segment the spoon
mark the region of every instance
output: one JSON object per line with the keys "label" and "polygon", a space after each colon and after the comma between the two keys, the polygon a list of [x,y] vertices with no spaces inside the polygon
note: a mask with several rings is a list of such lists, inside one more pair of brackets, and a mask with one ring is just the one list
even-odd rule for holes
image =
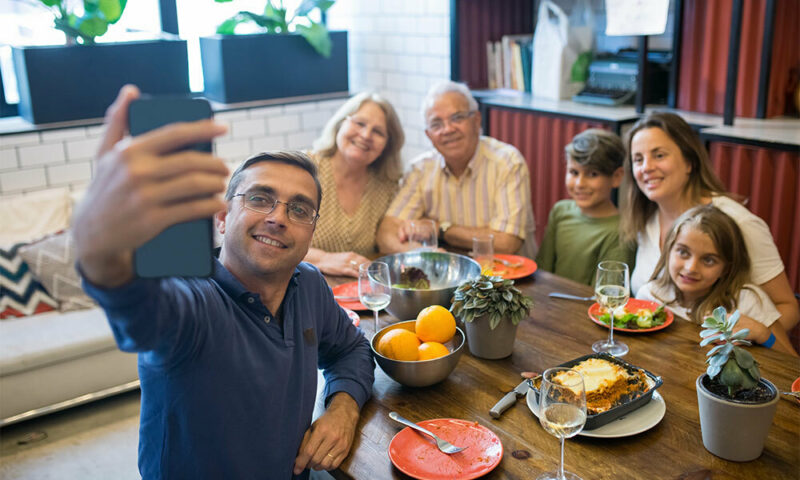
{"label": "spoon", "polygon": [[780,393],[800,399],[800,391],[794,391],[792,392],[780,392]]}
{"label": "spoon", "polygon": [[424,428],[406,419],[395,412],[390,412],[389,417],[394,420],[411,428],[421,432],[430,436],[434,439],[439,450],[447,454],[453,454],[462,451],[465,447],[458,447],[440,438],[431,432]]}

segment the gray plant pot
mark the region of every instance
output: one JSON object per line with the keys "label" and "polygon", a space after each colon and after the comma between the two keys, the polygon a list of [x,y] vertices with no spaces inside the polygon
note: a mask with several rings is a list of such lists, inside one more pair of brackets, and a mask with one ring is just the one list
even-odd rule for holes
{"label": "gray plant pot", "polygon": [[760,379],[774,394],[773,400],[760,404],[749,404],[734,402],[715,396],[706,389],[702,383],[707,374],[702,374],[696,381],[696,386],[703,444],[708,451],[717,456],[727,460],[744,462],[754,460],[761,455],[779,399],[776,387],[766,379]]}
{"label": "gray plant pot", "polygon": [[472,322],[464,322],[469,350],[473,356],[486,359],[499,359],[507,357],[512,354],[518,325],[514,325],[509,319],[502,319],[494,330],[490,329],[488,316],[474,318]]}

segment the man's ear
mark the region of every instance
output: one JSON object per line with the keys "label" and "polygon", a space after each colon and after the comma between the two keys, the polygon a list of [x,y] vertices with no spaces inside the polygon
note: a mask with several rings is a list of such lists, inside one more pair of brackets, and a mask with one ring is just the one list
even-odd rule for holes
{"label": "man's ear", "polygon": [[213,218],[214,224],[216,230],[220,235],[224,235],[225,231],[226,220],[227,212],[227,208],[214,214]]}
{"label": "man's ear", "polygon": [[613,188],[617,188],[621,185],[624,175],[624,169],[623,167],[619,167],[612,175],[612,184]]}

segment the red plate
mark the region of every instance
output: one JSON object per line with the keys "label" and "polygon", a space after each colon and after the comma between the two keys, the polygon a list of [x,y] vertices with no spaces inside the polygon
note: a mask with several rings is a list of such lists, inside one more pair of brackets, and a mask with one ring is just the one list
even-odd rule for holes
{"label": "red plate", "polygon": [[400,471],[412,477],[422,480],[466,480],[478,478],[493,470],[500,462],[503,456],[503,447],[498,437],[492,431],[476,422],[457,419],[432,419],[417,423],[440,437],[459,447],[467,447],[463,451],[450,455],[445,454],[438,450],[432,438],[406,427],[394,436],[389,446],[389,455],[392,462]]}
{"label": "red plate", "polygon": [[[358,298],[359,295],[358,290],[358,281],[345,283],[332,288],[333,294],[336,296],[341,296]],[[357,311],[361,311],[368,310],[359,300],[349,301],[340,300],[336,299],[337,303],[342,307]]]}
{"label": "red plate", "polygon": [[[791,386],[791,390],[792,392],[796,392],[800,391],[800,377],[793,382]],[[800,398],[794,398],[799,402],[800,402]]]}
{"label": "red plate", "polygon": [[342,308],[351,320],[353,322],[354,326],[358,327],[360,324],[360,316],[354,311],[350,309],[343,307]]}
{"label": "red plate", "polygon": [[[630,298],[625,307],[627,311],[633,313],[641,309],[649,309],[653,311],[658,308],[659,304],[657,302]],[[674,315],[669,309],[665,309],[667,314],[667,320],[662,324],[655,327],[643,329],[632,329],[615,327],[613,331],[621,331],[633,333],[642,333],[656,331],[664,329],[672,323],[674,319]],[[597,303],[593,303],[589,308],[588,312],[589,316],[593,322],[604,327],[609,328],[609,326],[599,320],[599,316],[605,313],[603,308]]]}
{"label": "red plate", "polygon": [[515,255],[503,254],[495,254],[495,258],[501,259],[513,263],[521,263],[522,265],[518,267],[508,267],[499,262],[494,262],[493,275],[500,276],[505,279],[517,279],[525,277],[535,272],[538,268],[536,263],[532,260],[525,257]]}

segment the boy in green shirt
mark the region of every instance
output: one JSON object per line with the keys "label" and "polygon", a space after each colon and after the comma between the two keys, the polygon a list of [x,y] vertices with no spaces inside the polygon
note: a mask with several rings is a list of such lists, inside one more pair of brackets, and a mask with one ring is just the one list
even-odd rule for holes
{"label": "boy in green shirt", "polygon": [[619,187],[623,177],[623,164],[625,157],[625,149],[621,140],[616,134],[600,129],[589,129],[577,135],[565,148],[567,165],[565,181],[567,190],[572,199],[558,201],[550,212],[544,239],[536,258],[539,268],[593,286],[595,271],[599,262],[605,260],[615,260],[626,262],[632,270],[635,251],[620,242],[619,229],[619,213],[611,198],[612,189]]}

